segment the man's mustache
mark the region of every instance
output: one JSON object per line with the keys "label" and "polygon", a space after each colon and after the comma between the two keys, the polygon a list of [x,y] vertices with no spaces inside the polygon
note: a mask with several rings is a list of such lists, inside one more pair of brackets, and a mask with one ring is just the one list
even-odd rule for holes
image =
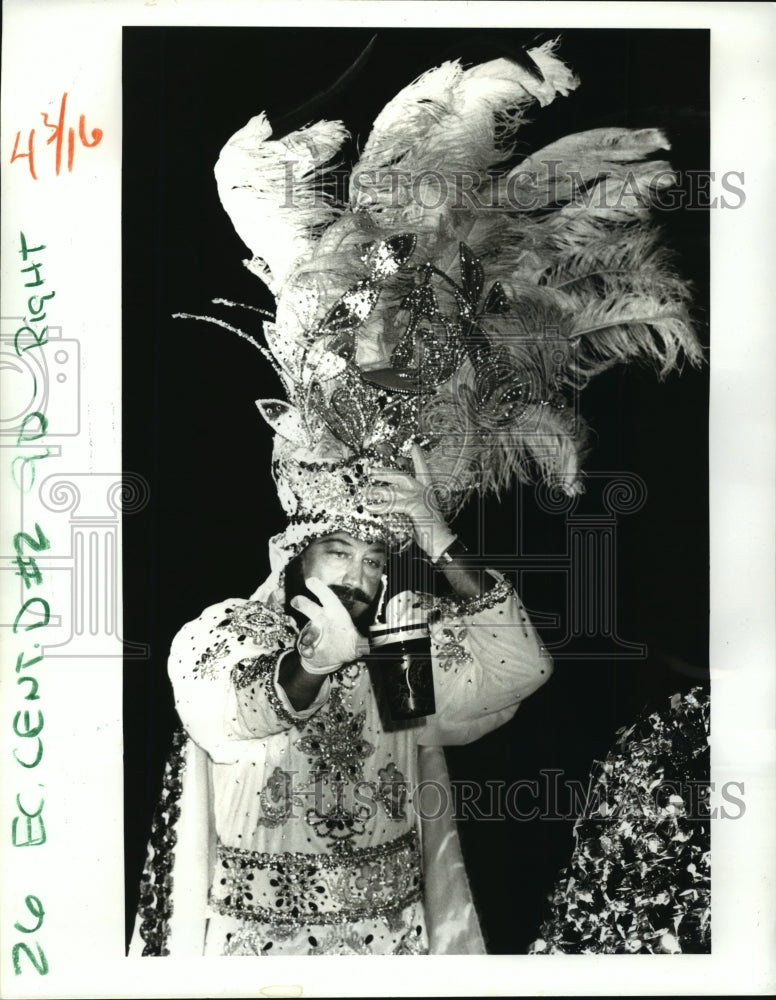
{"label": "man's mustache", "polygon": [[346,608],[351,609],[354,603],[359,602],[368,605],[372,599],[360,588],[334,584],[329,584],[330,588],[335,594]]}

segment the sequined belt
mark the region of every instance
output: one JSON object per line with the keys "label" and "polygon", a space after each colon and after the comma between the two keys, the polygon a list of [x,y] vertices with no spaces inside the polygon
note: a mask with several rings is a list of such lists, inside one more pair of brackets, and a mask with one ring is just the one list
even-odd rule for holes
{"label": "sequined belt", "polygon": [[322,924],[369,919],[393,913],[420,899],[422,886],[421,866],[417,833],[413,830],[396,839],[378,846],[330,855],[295,853],[268,854],[249,851],[218,844],[215,875],[210,895],[210,907],[222,914],[279,925],[297,924],[301,921]]}

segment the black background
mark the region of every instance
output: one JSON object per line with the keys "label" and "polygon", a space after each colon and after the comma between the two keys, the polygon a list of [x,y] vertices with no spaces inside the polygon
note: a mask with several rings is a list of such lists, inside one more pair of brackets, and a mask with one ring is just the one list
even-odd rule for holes
{"label": "black background", "polygon": [[[124,637],[150,646],[150,659],[125,661],[125,801],[127,917],[131,929],[148,830],[175,716],[164,664],[174,632],[211,602],[250,594],[268,573],[266,540],[284,525],[269,473],[271,438],[253,400],[281,394],[266,363],[252,346],[214,325],[170,319],[175,311],[214,315],[259,332],[250,315],[210,304],[216,296],[272,309],[272,298],[240,262],[249,255],[219,203],[212,168],[225,141],[252,116],[264,110],[283,132],[317,118],[344,119],[354,138],[346,153],[355,156],[376,114],[399,89],[425,70],[449,58],[480,62],[562,34],[561,54],[583,81],[577,92],[538,112],[519,135],[525,153],[566,133],[607,125],[665,127],[672,143],[670,160],[689,189],[688,170],[708,169],[708,31],[381,29],[359,73],[313,108],[307,106],[355,61],[375,32],[367,29],[126,28],[124,33],[123,268],[123,365],[124,469],[144,476],[151,486],[150,506],[124,519]],[[581,411],[594,429],[595,449],[584,466],[588,472],[628,471],[646,482],[647,503],[617,522],[618,633],[625,640],[647,644],[647,659],[585,659],[583,646],[566,648],[550,683],[525,703],[510,724],[470,746],[447,751],[452,778],[512,782],[560,769],[563,780],[586,780],[592,760],[605,754],[618,729],[645,707],[705,680],[708,657],[708,367],[659,382],[650,370],[619,368],[598,379],[581,397]],[[573,848],[571,820],[498,821],[467,818],[459,823],[468,868],[490,952],[521,953],[538,934],[544,898]],[[708,213],[689,210],[662,213],[669,240],[678,251],[682,273],[695,284],[695,315],[700,339],[708,345]],[[525,547],[534,554],[564,552],[565,517],[542,510],[531,487],[523,487],[521,505]],[[533,615],[556,614],[562,624],[540,630],[547,644],[564,635],[565,593],[558,574],[531,572],[520,578],[521,595]],[[514,543],[515,496],[484,505],[486,550],[507,552]],[[470,510],[456,526],[476,545],[477,510]],[[601,513],[600,496],[593,489],[577,512]]]}

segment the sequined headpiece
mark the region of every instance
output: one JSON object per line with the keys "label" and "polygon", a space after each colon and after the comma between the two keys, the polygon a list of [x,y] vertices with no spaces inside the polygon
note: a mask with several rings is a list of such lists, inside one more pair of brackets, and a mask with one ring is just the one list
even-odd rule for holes
{"label": "sequined headpiece", "polygon": [[350,176],[350,201],[338,204],[327,188],[327,170],[348,134],[341,122],[320,121],[275,141],[265,115],[256,116],[227,142],[216,167],[219,196],[237,231],[254,255],[246,264],[276,295],[276,321],[264,325],[268,357],[283,385],[288,400],[261,400],[257,405],[275,433],[273,473],[290,526],[275,542],[289,557],[311,538],[339,529],[401,545],[410,537],[410,525],[400,518],[375,518],[364,508],[372,465],[408,468],[412,443],[424,449],[438,504],[453,514],[473,491],[496,492],[537,473],[569,493],[580,490],[579,458],[585,436],[572,399],[591,376],[621,361],[650,360],[665,374],[677,365],[681,354],[698,363],[702,353],[688,321],[686,286],[674,275],[649,212],[657,190],[673,182],[668,163],[646,158],[669,144],[655,129],[604,128],[564,137],[514,166],[515,134],[530,104],[545,105],[579,85],[548,43],[527,53],[533,69],[501,58],[466,70],[453,61],[425,73],[383,108]]}

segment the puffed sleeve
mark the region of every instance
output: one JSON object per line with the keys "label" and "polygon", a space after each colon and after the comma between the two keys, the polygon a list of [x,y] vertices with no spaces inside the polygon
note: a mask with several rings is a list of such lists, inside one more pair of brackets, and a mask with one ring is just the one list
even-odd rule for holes
{"label": "puffed sleeve", "polygon": [[418,730],[418,742],[427,745],[452,745],[472,742],[510,720],[523,700],[548,680],[552,672],[552,660],[541,643],[518,596],[508,581],[499,574],[492,573],[498,582],[481,597],[468,601],[440,603],[438,620],[430,625],[436,711]]}
{"label": "puffed sleeve", "polygon": [[296,630],[293,620],[258,601],[231,599],[207,608],[197,619],[184,626],[173,640],[167,669],[173,686],[177,711],[188,734],[218,763],[228,763],[240,758],[247,742],[268,737],[305,721],[323,705],[329,695],[330,681],[326,678],[315,700],[305,711],[295,711],[278,681],[278,668],[283,656],[295,646]]}

